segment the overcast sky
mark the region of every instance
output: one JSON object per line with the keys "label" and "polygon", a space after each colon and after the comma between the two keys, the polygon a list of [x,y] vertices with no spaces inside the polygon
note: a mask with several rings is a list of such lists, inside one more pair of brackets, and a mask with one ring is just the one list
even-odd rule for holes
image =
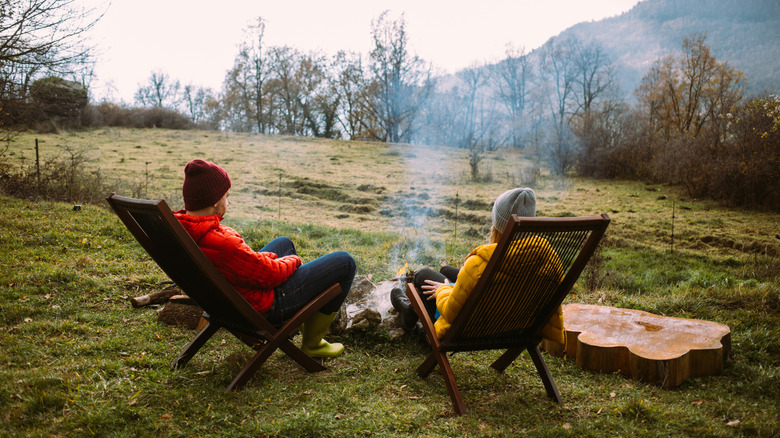
{"label": "overcast sky", "polygon": [[[245,27],[259,16],[266,21],[265,38],[268,46],[289,46],[305,52],[316,51],[329,56],[342,49],[367,55],[371,48],[371,21],[387,9],[394,20],[404,13],[411,52],[430,62],[442,72],[452,73],[477,62],[491,62],[501,59],[508,44],[530,51],[574,24],[618,15],[632,8],[639,0],[398,0],[392,1],[358,0],[112,0],[107,12],[92,32],[93,41],[98,47],[99,59],[96,69],[97,78],[92,83],[93,98],[99,100],[104,98],[131,103],[136,90],[147,82],[152,71],[161,71],[181,83],[220,89],[226,72],[232,66]],[[98,0],[80,0],[91,3]]]}

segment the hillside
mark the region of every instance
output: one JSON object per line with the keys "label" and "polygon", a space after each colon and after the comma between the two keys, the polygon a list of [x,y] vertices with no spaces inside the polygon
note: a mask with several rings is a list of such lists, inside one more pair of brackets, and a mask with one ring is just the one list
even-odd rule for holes
{"label": "hillside", "polygon": [[255,249],[281,235],[290,237],[306,262],[334,250],[347,250],[357,259],[358,274],[378,284],[394,277],[401,267],[437,266],[441,260],[461,264],[474,245],[485,242],[493,199],[509,187],[526,184],[536,189],[538,216],[565,217],[607,212],[612,220],[605,239],[564,303],[603,305],[725,324],[731,328],[731,352],[721,375],[693,377],[669,390],[614,373],[584,371],[575,361],[543,353],[563,399],[563,406],[549,401],[533,361],[524,353],[501,374],[489,368],[501,351],[462,352],[450,360],[469,414],[455,416],[439,368],[423,380],[415,371],[431,352],[422,338],[411,333],[395,339],[383,328],[367,328],[328,335],[347,349],[342,356],[324,361],[328,371],[309,374],[286,355],[274,352],[244,389],[227,393],[223,390],[255,353],[222,329],[183,367],[172,369],[171,362],[197,333],[185,327],[158,322],[157,308],[132,308],[129,298],[162,290],[167,278],[103,202],[73,210],[73,203],[0,197],[0,375],[1,436],[284,437],[684,436],[778,436],[780,380],[780,239],[776,238],[779,214],[721,207],[711,201],[689,198],[666,184],[541,176],[531,182],[522,180],[519,165],[526,150],[493,150],[484,161],[492,176],[484,181],[469,181],[467,151],[449,148],[223,132],[114,128],[56,133],[24,132],[10,145],[13,159],[30,164],[38,143],[43,164],[58,158],[73,167],[73,158],[61,150],[84,151],[83,174],[118,183],[117,194],[169,199],[173,208],[180,207],[182,168],[189,159],[199,156],[222,164],[232,177],[231,204],[225,223],[239,231]]}
{"label": "hillside", "polygon": [[780,2],[773,0],[645,0],[621,15],[598,21],[580,23],[559,34],[557,38],[575,37],[583,41],[597,40],[619,68],[620,81],[625,94],[630,97],[649,67],[659,58],[671,53],[680,51],[682,40],[693,33],[706,33],[708,43],[718,61],[726,61],[743,72],[748,80],[748,94],[755,94],[763,91],[780,89]]}

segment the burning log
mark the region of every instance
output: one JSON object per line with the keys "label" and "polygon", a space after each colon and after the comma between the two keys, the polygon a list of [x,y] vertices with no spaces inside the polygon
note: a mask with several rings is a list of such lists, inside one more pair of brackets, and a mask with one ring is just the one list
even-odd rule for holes
{"label": "burning log", "polygon": [[401,282],[402,286],[407,283],[412,283],[414,279],[415,271],[408,268],[408,262],[403,267],[399,269],[395,277],[390,279],[389,281],[397,282]]}

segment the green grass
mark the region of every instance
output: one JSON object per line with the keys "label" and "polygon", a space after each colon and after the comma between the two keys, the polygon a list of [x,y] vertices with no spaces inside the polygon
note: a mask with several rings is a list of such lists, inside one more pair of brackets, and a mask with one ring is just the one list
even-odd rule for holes
{"label": "green grass", "polygon": [[[780,280],[778,214],[730,209],[679,195],[673,188],[636,183],[542,178],[536,182],[540,215],[561,216],[607,212],[613,218],[602,251],[566,301],[633,308],[671,316],[711,320],[731,327],[732,353],[722,375],[690,379],[678,388],[664,389],[616,375],[586,372],[572,362],[544,355],[565,401],[561,407],[549,401],[531,361],[524,354],[502,375],[487,368],[498,352],[458,353],[451,360],[469,415],[455,416],[439,373],[420,380],[413,371],[427,355],[427,346],[413,335],[395,339],[380,331],[352,332],[333,337],[347,346],[345,355],[328,361],[325,373],[308,374],[278,351],[244,389],[226,395],[223,391],[247,359],[249,350],[230,336],[218,333],[183,370],[171,370],[170,363],[195,333],[185,328],[157,323],[154,309],[132,309],[127,299],[161,289],[167,279],[105,206],[86,205],[77,213],[70,204],[0,198],[0,359],[0,436],[520,436],[777,436],[780,407]],[[493,182],[469,183],[465,158],[459,151],[444,151],[453,158],[449,173],[439,172],[439,179],[410,180],[405,146],[287,139],[274,137],[120,130],[45,137],[44,145],[73,140],[93,144],[94,165],[118,166],[121,158],[137,167],[113,170],[119,179],[143,174],[143,152],[157,162],[154,197],[174,193],[185,157],[207,152],[214,158],[283,146],[291,155],[287,162],[255,163],[250,175],[248,162],[235,155],[230,162],[236,196],[227,223],[239,230],[254,247],[280,235],[291,236],[305,261],[337,249],[347,249],[358,261],[359,273],[379,281],[392,277],[405,259],[414,268],[448,259],[458,263],[473,245],[482,241],[492,198],[517,180],[509,169],[521,159],[504,152],[492,159]],[[432,213],[421,229],[409,225],[400,211],[415,205],[427,207]],[[375,160],[382,160],[383,178],[366,176]],[[341,211],[343,205],[372,206],[372,212]],[[278,190],[280,167],[285,178],[281,195]],[[456,217],[453,199],[457,193],[461,202]],[[670,238],[674,203],[674,247]],[[159,155],[173,151],[170,163]]]}

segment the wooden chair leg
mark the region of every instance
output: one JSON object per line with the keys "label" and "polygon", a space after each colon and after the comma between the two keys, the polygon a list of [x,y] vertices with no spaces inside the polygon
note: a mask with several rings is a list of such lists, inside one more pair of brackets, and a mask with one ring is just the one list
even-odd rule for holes
{"label": "wooden chair leg", "polygon": [[282,351],[299,364],[308,372],[319,372],[327,369],[322,363],[314,359],[292,343],[288,341],[281,343],[279,347]]}
{"label": "wooden chair leg", "polygon": [[226,393],[244,386],[254,375],[257,371],[276,349],[276,346],[271,346],[271,342],[268,342],[259,349],[255,355],[251,358],[225,390]]}
{"label": "wooden chair leg", "polygon": [[528,351],[544,384],[548,397],[554,400],[556,403],[561,404],[562,400],[559,392],[551,374],[543,358],[537,344],[537,346],[527,348]]}
{"label": "wooden chair leg", "polygon": [[455,380],[454,374],[445,353],[437,352],[432,353],[432,355],[440,367],[444,380],[446,386],[454,408],[455,412],[460,415],[464,415],[466,412],[458,387]]}
{"label": "wooden chair leg", "polygon": [[423,378],[430,374],[437,364],[440,366],[448,392],[452,401],[455,412],[460,415],[465,414],[466,410],[456,383],[454,375],[445,353],[440,351],[440,344],[435,334],[434,324],[426,310],[412,283],[407,284],[406,294],[415,310],[423,326],[427,340],[433,351],[422,364],[418,367],[417,372]]}
{"label": "wooden chair leg", "polygon": [[407,284],[406,294],[412,305],[422,324],[427,343],[433,350],[423,363],[417,369],[418,376],[426,378],[435,367],[438,361],[439,349],[440,345],[435,333],[434,325],[412,283]]}
{"label": "wooden chair leg", "polygon": [[221,325],[210,323],[205,327],[204,327],[192,341],[183,349],[178,358],[174,360],[171,364],[173,368],[180,368],[186,365],[188,362],[199,350],[219,329]]}
{"label": "wooden chair leg", "polygon": [[435,352],[431,352],[424,362],[417,368],[417,373],[420,377],[425,378],[430,374],[437,364],[436,354]]}
{"label": "wooden chair leg", "polygon": [[514,349],[509,349],[491,364],[490,366],[498,372],[504,372],[507,367],[525,350],[516,348]]}
{"label": "wooden chair leg", "polygon": [[264,342],[264,339],[259,338],[251,336],[232,330],[230,330],[232,334],[246,345],[256,350],[260,348]]}
{"label": "wooden chair leg", "polygon": [[277,348],[281,350],[298,363],[309,372],[318,372],[327,369],[326,367],[302,351],[302,350],[291,343],[285,334],[280,332],[274,337],[263,344],[256,344],[257,349],[255,354],[228,386],[224,392],[228,392],[243,387],[254,375]]}

